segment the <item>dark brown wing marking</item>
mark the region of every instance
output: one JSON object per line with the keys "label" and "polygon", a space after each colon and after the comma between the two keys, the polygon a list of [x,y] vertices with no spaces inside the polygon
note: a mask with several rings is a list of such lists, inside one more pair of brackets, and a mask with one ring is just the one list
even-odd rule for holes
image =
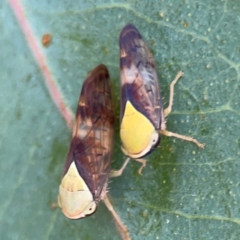
{"label": "dark brown wing marking", "polygon": [[128,24],[123,29],[120,34],[119,41],[121,59],[120,57],[121,77],[121,114],[120,119],[122,120],[124,113],[125,105],[128,100],[132,103],[134,107],[151,121],[155,127],[155,129],[160,129],[161,124],[164,120],[159,85],[154,60],[145,42],[140,34],[134,25]]}
{"label": "dark brown wing marking", "polygon": [[99,200],[103,187],[107,184],[110,168],[113,143],[113,130],[115,119],[112,97],[112,92],[109,74],[105,65],[99,65],[89,74],[83,85],[76,114],[76,120],[71,143],[65,166],[63,175],[65,175],[72,161],[75,161],[79,173],[88,186],[94,197],[95,202]]}

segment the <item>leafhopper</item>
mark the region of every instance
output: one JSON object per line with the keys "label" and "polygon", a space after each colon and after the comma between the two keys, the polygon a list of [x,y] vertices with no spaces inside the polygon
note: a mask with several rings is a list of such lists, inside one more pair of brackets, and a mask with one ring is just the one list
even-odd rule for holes
{"label": "leafhopper", "polygon": [[122,168],[118,171],[112,171],[112,177],[121,175],[124,169],[131,158],[142,163],[139,173],[140,175],[143,168],[146,164],[146,160],[142,158],[150,153],[160,144],[160,134],[179,138],[188,141],[194,142],[198,147],[203,148],[205,144],[200,143],[194,138],[173,133],[166,130],[165,119],[171,111],[173,103],[174,86],[179,78],[183,76],[183,72],[179,72],[171,84],[170,89],[169,106],[164,110],[162,104],[158,78],[155,63],[153,57],[140,33],[134,25],[128,23],[122,30],[119,37],[120,55],[121,85],[121,99],[120,122],[120,135],[122,143],[122,150],[125,155],[128,156]]}
{"label": "leafhopper", "polygon": [[76,120],[73,130],[72,137],[63,172],[61,183],[59,189],[58,203],[62,210],[65,216],[71,219],[77,219],[86,217],[94,213],[97,209],[99,201],[103,200],[106,205],[111,212],[120,231],[122,236],[128,239],[128,230],[121,221],[110,202],[107,195],[107,190],[113,147],[113,139],[115,119],[115,113],[113,104],[111,83],[109,74],[105,65],[100,65],[93,69],[89,74],[84,82],[80,96],[76,113]]}

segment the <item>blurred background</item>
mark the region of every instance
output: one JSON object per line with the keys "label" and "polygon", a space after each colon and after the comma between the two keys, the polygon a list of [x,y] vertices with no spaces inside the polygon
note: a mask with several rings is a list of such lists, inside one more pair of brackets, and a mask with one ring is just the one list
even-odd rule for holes
{"label": "blurred background", "polygon": [[74,239],[91,240],[95,239],[116,240],[121,238],[117,231],[112,217],[103,203],[99,204],[98,212],[85,219],[77,221],[70,220],[63,216],[60,209],[54,207],[57,197],[63,167],[71,136],[71,132],[51,97],[50,89],[46,83],[49,79],[60,91],[67,107],[75,113],[82,84],[90,70],[102,62],[108,67],[113,83],[116,97],[117,123],[112,169],[120,168],[125,158],[120,149],[119,130],[119,95],[120,91],[119,74],[119,52],[118,39],[121,29],[128,23],[134,24],[144,37],[155,58],[165,107],[167,106],[169,94],[169,85],[179,70],[184,71],[185,76],[176,84],[173,109],[167,120],[167,127],[169,131],[191,136],[206,144],[205,150],[201,150],[191,143],[163,136],[160,147],[147,157],[148,163],[141,177],[137,172],[140,164],[132,160],[121,177],[110,180],[109,189],[112,202],[116,210],[129,229],[132,239],[171,239],[175,240],[186,239],[239,239],[240,233],[239,189],[240,155],[240,49],[239,45],[240,33],[240,2],[232,0],[226,1],[187,1],[183,0],[147,1],[134,0],[130,1],[91,0],[57,1],[10,0],[1,2],[0,7],[0,156],[0,239],[44,239]]}

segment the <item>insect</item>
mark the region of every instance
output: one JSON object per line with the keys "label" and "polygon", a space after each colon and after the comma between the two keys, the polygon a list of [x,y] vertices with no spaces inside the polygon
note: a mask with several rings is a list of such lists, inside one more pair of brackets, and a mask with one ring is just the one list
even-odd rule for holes
{"label": "insect", "polygon": [[92,214],[97,210],[97,206],[100,200],[103,200],[106,205],[113,215],[118,226],[128,236],[128,231],[113,208],[107,196],[107,190],[113,146],[113,138],[115,118],[115,114],[112,97],[112,92],[110,78],[108,71],[105,65],[99,65],[92,71],[89,74],[83,85],[78,104],[76,115],[76,121],[73,130],[72,139],[64,168],[63,175],[59,189],[58,203],[62,210],[65,216],[71,219],[76,219],[83,218]]}
{"label": "insect", "polygon": [[165,119],[172,110],[173,100],[174,86],[178,79],[183,76],[183,72],[179,72],[171,84],[170,89],[169,106],[164,110],[162,105],[159,84],[154,60],[145,42],[136,27],[131,24],[127,24],[122,30],[119,37],[120,53],[121,83],[121,99],[120,122],[120,135],[122,143],[122,151],[128,157],[120,170],[111,172],[112,177],[121,175],[124,169],[131,158],[142,163],[139,173],[140,175],[143,168],[146,164],[146,160],[142,158],[150,153],[160,144],[160,133],[165,135],[179,138],[185,140],[194,142],[198,147],[203,148],[205,144],[199,143],[196,139],[170,132],[166,130]]}

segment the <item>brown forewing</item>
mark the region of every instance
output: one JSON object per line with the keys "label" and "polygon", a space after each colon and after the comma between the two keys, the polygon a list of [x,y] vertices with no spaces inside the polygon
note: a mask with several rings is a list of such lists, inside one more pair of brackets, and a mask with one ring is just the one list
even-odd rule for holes
{"label": "brown forewing", "polygon": [[75,162],[79,173],[88,186],[94,197],[94,200],[100,200],[99,197],[104,186],[107,182],[110,169],[111,159],[113,144],[113,136],[115,117],[113,106],[111,82],[108,71],[105,65],[99,65],[89,74],[83,85],[76,114],[76,121],[71,142],[69,151],[68,153],[63,175],[64,176],[73,160]]}
{"label": "brown forewing", "polygon": [[143,114],[152,122],[156,129],[160,128],[161,124],[164,120],[159,85],[154,60],[144,40],[134,25],[128,24],[123,29],[120,34],[119,40],[120,50],[121,83],[121,112],[120,119],[122,120],[126,103],[126,101],[130,101],[137,110]]}

